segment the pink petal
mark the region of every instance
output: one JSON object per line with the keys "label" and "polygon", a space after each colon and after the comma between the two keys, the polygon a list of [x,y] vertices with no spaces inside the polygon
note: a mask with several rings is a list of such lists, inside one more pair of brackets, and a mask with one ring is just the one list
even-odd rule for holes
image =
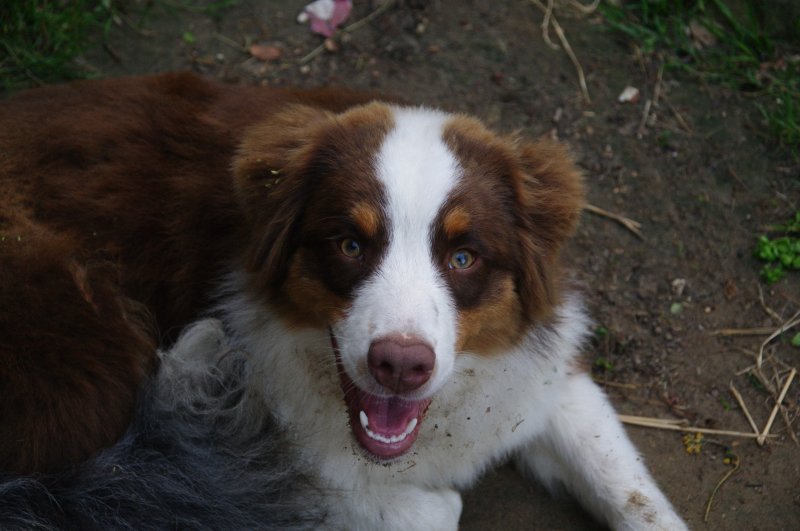
{"label": "pink petal", "polygon": [[326,20],[320,19],[312,15],[310,28],[315,33],[320,34],[326,37],[331,37],[335,32],[335,28]]}
{"label": "pink petal", "polygon": [[352,9],[352,0],[339,0],[335,1],[335,5],[333,13],[330,21],[331,25],[335,28],[342,24],[349,16]]}
{"label": "pink petal", "polygon": [[344,22],[348,17],[352,9],[352,0],[317,0],[305,6],[304,11],[310,21],[310,29],[315,33],[321,34],[326,37],[331,37],[335,32],[336,28]]}

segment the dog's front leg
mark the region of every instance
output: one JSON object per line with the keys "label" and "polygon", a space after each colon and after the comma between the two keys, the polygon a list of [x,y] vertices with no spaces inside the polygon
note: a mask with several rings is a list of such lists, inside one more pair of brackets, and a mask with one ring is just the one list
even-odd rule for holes
{"label": "dog's front leg", "polygon": [[457,492],[449,489],[432,490],[409,485],[368,485],[361,489],[351,492],[340,498],[336,496],[331,505],[334,512],[333,519],[337,521],[333,527],[355,531],[370,531],[379,529],[383,531],[406,531],[410,530],[429,531],[456,531],[462,507],[461,495]]}
{"label": "dog's front leg", "polygon": [[545,430],[516,453],[516,462],[523,472],[537,476],[551,491],[563,486],[597,517],[617,530],[640,530],[647,529],[675,531],[688,529],[650,476],[641,457],[628,438],[607,398],[585,373],[569,377],[564,387],[559,390],[560,398],[556,401]]}

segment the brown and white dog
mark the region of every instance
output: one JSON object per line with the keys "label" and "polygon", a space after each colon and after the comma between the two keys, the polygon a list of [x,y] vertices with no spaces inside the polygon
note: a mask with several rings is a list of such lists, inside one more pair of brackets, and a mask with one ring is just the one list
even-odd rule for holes
{"label": "brown and white dog", "polygon": [[[156,346],[167,344],[192,320],[212,313],[219,321],[201,321],[192,328],[193,345],[229,343],[247,354],[254,371],[246,393],[250,418],[275,414],[326,491],[330,526],[352,529],[455,529],[462,506],[457,490],[471,484],[489,466],[508,457],[550,487],[566,486],[597,518],[618,529],[681,529],[685,527],[650,477],[603,394],[580,368],[579,351],[589,325],[578,296],[563,286],[558,264],[559,248],[575,227],[583,201],[581,179],[564,150],[554,143],[498,136],[473,118],[379,101],[365,94],[226,86],[185,74],[72,84],[20,93],[0,105],[0,469],[20,473],[50,470],[82,460],[114,442],[127,426],[140,383],[154,367]],[[191,365],[193,353],[181,341],[171,358]]]}

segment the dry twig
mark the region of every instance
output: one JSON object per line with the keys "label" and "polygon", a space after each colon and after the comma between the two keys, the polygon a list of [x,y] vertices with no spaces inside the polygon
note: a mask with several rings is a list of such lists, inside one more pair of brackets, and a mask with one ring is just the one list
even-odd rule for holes
{"label": "dry twig", "polygon": [[348,33],[355,31],[370,22],[375,18],[379,16],[393,6],[396,0],[387,0],[372,12],[361,19],[345,27],[342,31]]}
{"label": "dry twig", "polygon": [[[767,314],[778,322],[781,322],[782,320],[781,316],[776,312],[766,305],[763,294],[763,290],[758,282],[757,285],[759,296],[759,300],[762,307]],[[732,172],[730,168],[728,169]]]}
{"label": "dry twig", "polygon": [[764,429],[758,437],[756,442],[762,446],[765,442],[775,418],[778,412],[792,382],[797,372],[797,370],[793,368],[790,373],[773,408],[768,421]]}
{"label": "dry twig", "polygon": [[637,129],[637,138],[641,139],[644,135],[646,129],[650,120],[651,112],[652,109],[657,107],[658,105],[661,93],[661,86],[663,75],[663,61],[659,68],[653,91],[653,98],[646,100],[641,120]]}
{"label": "dry twig", "polygon": [[585,204],[583,208],[588,211],[594,214],[611,219],[619,223],[638,237],[643,240],[645,239],[641,231],[641,224],[638,222],[629,218],[616,214],[612,213],[601,208],[590,204]]}
{"label": "dry twig", "polygon": [[693,129],[690,127],[681,114],[672,104],[668,97],[664,93],[662,96],[668,107],[675,117],[677,121],[681,127],[686,133],[693,134]]}
{"label": "dry twig", "polygon": [[795,434],[792,425],[793,419],[790,419],[788,413],[787,408],[782,407],[780,410],[785,424],[788,432],[793,441],[796,445],[800,445],[800,441]]}
{"label": "dry twig", "polygon": [[757,364],[758,368],[761,368],[763,359],[763,352],[765,347],[774,339],[800,323],[800,311],[798,311],[782,325],[776,330],[764,341],[760,347],[757,359]]}
{"label": "dry twig", "polygon": [[714,336],[749,336],[768,335],[774,332],[774,328],[769,327],[757,327],[755,328],[730,328],[713,330],[709,331],[709,335]]}
{"label": "dry twig", "polygon": [[640,386],[637,384],[623,383],[610,381],[597,378],[592,379],[599,385],[616,388],[627,389],[638,389]]}
{"label": "dry twig", "polygon": [[[561,26],[556,18],[552,13],[552,4],[549,10],[550,11],[549,20],[550,24],[558,37],[562,46],[572,62],[576,70],[578,77],[582,93],[586,103],[591,103],[587,85],[583,69],[577,57],[571,47]],[[542,11],[546,16],[548,12],[548,6],[543,5],[540,0],[529,0]]]}
{"label": "dry twig", "polygon": [[570,0],[570,4],[576,9],[583,14],[586,15],[592,14],[597,8],[601,0],[594,0],[589,4],[583,4],[576,0]]}
{"label": "dry twig", "polygon": [[658,106],[661,93],[661,87],[663,78],[664,64],[663,59],[660,64],[658,69],[656,83],[654,87],[653,104],[654,106]]}
{"label": "dry twig", "polygon": [[736,399],[754,432],[757,436],[760,434],[759,430],[748,409],[741,395],[735,387],[731,381],[730,386],[730,390],[733,395]]}
{"label": "dry twig", "polygon": [[548,1],[541,26],[542,26],[542,35],[545,42],[551,49],[556,50],[560,48],[557,44],[553,43],[550,37],[549,31],[551,24],[551,19],[554,1],[555,0],[548,0]]}
{"label": "dry twig", "polygon": [[[753,438],[759,437],[760,434],[745,432],[694,427],[686,425],[685,421],[623,415],[618,415],[619,420],[624,423],[637,426],[684,432],[710,434],[714,435],[738,437]],[[773,437],[775,436],[767,433],[766,437]]]}
{"label": "dry twig", "polygon": [[651,99],[647,99],[645,103],[643,113],[639,125],[637,129],[637,138],[640,139],[644,136],[644,134],[650,114],[652,103]]}
{"label": "dry twig", "polygon": [[710,495],[707,503],[705,512],[704,517],[704,522],[707,522],[710,512],[713,501],[716,494],[721,487],[740,467],[740,460],[738,456],[734,456],[734,467],[726,473],[723,477],[717,484]]}

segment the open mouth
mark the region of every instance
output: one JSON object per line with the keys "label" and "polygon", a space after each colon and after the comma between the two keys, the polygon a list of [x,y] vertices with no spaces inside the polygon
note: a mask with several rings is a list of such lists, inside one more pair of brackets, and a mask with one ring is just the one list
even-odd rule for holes
{"label": "open mouth", "polygon": [[404,454],[412,447],[417,438],[421,422],[430,403],[430,398],[416,401],[408,400],[396,395],[390,396],[382,396],[366,392],[358,388],[347,375],[342,365],[339,350],[333,334],[331,334],[331,340],[335,355],[342,388],[349,415],[351,428],[358,443],[368,452],[379,459],[391,459]]}

